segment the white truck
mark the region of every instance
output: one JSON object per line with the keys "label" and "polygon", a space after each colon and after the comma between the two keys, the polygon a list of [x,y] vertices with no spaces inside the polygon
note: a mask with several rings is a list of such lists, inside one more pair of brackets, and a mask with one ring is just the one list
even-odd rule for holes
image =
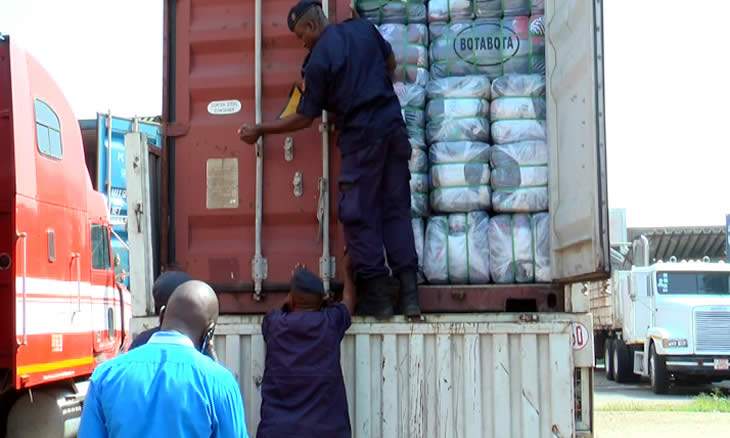
{"label": "white truck", "polygon": [[608,331],[604,345],[606,377],[621,383],[649,376],[653,391],[658,394],[666,393],[671,382],[694,383],[706,383],[730,379],[730,264],[693,261],[660,263],[614,273],[611,284],[614,329]]}

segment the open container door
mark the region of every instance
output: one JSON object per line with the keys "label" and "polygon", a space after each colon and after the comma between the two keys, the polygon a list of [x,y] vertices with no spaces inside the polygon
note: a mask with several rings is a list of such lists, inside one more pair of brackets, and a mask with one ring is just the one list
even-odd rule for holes
{"label": "open container door", "polygon": [[554,280],[565,282],[607,278],[610,272],[605,137],[602,13],[602,0],[560,0],[546,2],[547,121],[550,150],[550,192],[552,267]]}

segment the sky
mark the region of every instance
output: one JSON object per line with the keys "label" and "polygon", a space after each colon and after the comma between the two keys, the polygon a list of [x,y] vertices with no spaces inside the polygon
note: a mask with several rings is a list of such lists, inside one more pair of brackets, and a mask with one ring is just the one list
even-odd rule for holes
{"label": "sky", "polygon": [[[730,211],[727,170],[730,163],[730,135],[720,128],[730,126],[727,108],[730,98],[729,76],[725,67],[725,18],[730,15],[730,2],[719,0],[604,0],[606,110],[609,206],[613,208],[626,208],[628,226],[667,226],[722,225]],[[107,112],[126,117],[160,115],[162,107],[162,0],[0,0],[0,32],[11,35],[42,63],[60,85],[79,119],[95,118],[97,112]]]}

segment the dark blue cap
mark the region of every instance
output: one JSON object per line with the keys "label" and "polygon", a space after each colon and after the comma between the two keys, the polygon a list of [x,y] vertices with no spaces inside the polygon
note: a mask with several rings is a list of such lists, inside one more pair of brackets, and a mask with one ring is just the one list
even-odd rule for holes
{"label": "dark blue cap", "polygon": [[303,268],[297,268],[292,279],[292,284],[293,288],[304,293],[323,296],[325,295],[323,284],[320,278],[311,272]]}
{"label": "dark blue cap", "polygon": [[321,7],[321,2],[314,0],[300,0],[297,4],[293,6],[290,10],[287,18],[288,26],[292,33],[297,23],[300,19],[311,7],[316,6]]}
{"label": "dark blue cap", "polygon": [[153,296],[155,304],[155,312],[159,314],[161,307],[166,306],[169,299],[172,294],[177,287],[186,282],[193,279],[191,276],[181,271],[167,271],[160,275],[156,280],[153,286]]}

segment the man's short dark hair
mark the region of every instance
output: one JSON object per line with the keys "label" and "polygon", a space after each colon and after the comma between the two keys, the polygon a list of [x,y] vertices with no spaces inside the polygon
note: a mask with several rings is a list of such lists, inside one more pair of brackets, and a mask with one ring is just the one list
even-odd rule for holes
{"label": "man's short dark hair", "polygon": [[291,32],[293,32],[295,27],[299,20],[309,12],[311,8],[317,8],[321,9],[321,2],[314,0],[301,0],[295,5],[290,9],[287,19],[288,26]]}
{"label": "man's short dark hair", "polygon": [[180,271],[167,271],[159,276],[156,280],[153,286],[153,295],[155,306],[155,313],[159,314],[162,307],[167,305],[169,298],[177,287],[186,282],[193,279],[191,276],[184,272]]}

